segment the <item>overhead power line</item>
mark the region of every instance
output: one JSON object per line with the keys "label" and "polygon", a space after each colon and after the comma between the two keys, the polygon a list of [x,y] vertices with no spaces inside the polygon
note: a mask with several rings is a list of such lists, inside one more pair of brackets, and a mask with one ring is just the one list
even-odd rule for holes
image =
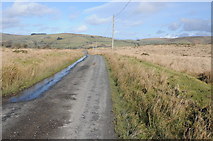
{"label": "overhead power line", "polygon": [[116,14],[115,13],[115,18],[117,18],[125,9],[129,4],[131,1],[132,0],[129,0],[121,10]]}
{"label": "overhead power line", "polygon": [[[114,30],[115,32],[114,27],[116,21],[117,23],[117,19],[126,8],[129,4],[131,1],[132,0],[129,0],[124,6],[118,13],[113,15],[112,20],[112,48],[114,48]],[[109,30],[108,31],[109,26],[108,24],[108,26],[105,31],[105,32],[102,33],[104,33],[103,37],[105,35],[106,38],[107,36],[106,32],[108,32]]]}
{"label": "overhead power line", "polygon": [[[120,11],[116,14],[114,14],[114,22],[117,22],[117,19],[116,18],[121,15],[121,14],[126,8],[132,0],[129,0]],[[108,25],[105,32],[104,33],[105,36],[105,33],[109,31],[108,29],[109,27],[109,25]]]}
{"label": "overhead power line", "polygon": [[132,0],[129,0],[125,5],[117,14],[113,15],[112,20],[112,49],[114,49],[114,39],[115,25],[115,20],[116,20],[118,16],[120,16],[122,12],[123,12],[130,2]]}

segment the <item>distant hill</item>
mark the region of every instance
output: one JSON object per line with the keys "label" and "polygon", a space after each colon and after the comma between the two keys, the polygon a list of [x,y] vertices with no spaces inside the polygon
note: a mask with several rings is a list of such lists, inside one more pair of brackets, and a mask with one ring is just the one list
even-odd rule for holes
{"label": "distant hill", "polygon": [[172,38],[155,38],[143,39],[139,40],[139,44],[143,45],[148,44],[211,44],[211,36],[194,36],[192,37],[188,37]]}
{"label": "distant hill", "polygon": [[[97,45],[97,47],[111,47],[111,38],[109,38],[98,36],[79,34],[65,33],[57,34],[37,35],[22,35],[4,34],[3,32],[2,37],[2,42],[3,46],[10,47],[18,46],[30,48],[69,48],[73,49],[78,48],[91,48]],[[130,41],[124,40],[115,40],[115,46],[134,46],[134,41],[128,40]]]}
{"label": "distant hill", "polygon": [[[111,38],[108,38],[100,36],[90,35],[81,34],[65,33],[58,34],[36,35],[20,35],[8,34],[2,33],[2,45],[9,48],[14,47],[36,48],[65,48],[69,49],[86,48],[91,48],[96,46],[99,47],[111,47]],[[136,40],[115,40],[115,46],[117,47],[128,46],[133,47],[142,45],[171,44],[210,44],[211,42],[211,37],[209,36],[195,36],[197,37],[193,37],[169,38],[155,38]]]}

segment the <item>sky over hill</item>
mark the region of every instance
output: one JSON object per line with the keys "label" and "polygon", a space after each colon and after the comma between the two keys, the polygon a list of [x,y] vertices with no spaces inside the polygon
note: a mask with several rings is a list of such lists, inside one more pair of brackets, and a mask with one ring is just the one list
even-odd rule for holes
{"label": "sky over hill", "polygon": [[[59,33],[76,33],[105,36],[111,36],[112,16],[113,14],[117,15],[115,22],[115,38],[120,39],[131,39],[152,38],[163,37],[170,38],[175,37],[198,36],[211,36],[211,2],[152,2],[148,3],[142,2],[130,2],[127,6],[125,2],[2,2],[2,8],[3,15],[2,18],[2,23],[3,33],[19,34],[24,35],[28,35],[34,32],[42,32],[50,34]],[[127,7],[123,11],[123,7]],[[120,14],[119,13],[122,10]]]}

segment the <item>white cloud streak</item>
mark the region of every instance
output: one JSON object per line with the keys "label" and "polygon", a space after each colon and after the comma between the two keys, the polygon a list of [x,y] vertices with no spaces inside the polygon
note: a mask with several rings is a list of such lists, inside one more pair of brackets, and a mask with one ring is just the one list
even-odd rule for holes
{"label": "white cloud streak", "polygon": [[13,28],[26,26],[26,25],[22,23],[22,18],[27,17],[39,17],[46,16],[55,15],[59,12],[57,10],[53,9],[41,4],[37,3],[27,2],[28,3],[18,2],[14,2],[11,7],[8,8],[3,11],[2,18],[2,28],[6,29],[7,28]]}
{"label": "white cloud streak", "polygon": [[181,24],[176,22],[172,23],[167,27],[171,30],[174,31],[180,28],[181,26]]}
{"label": "white cloud streak", "polygon": [[211,22],[210,20],[198,19],[190,19],[184,18],[179,21],[174,23],[172,23],[168,26],[168,30],[169,29],[173,31],[175,31],[179,29],[183,31],[194,31],[207,32],[211,32]]}
{"label": "white cloud streak", "polygon": [[78,27],[73,31],[75,32],[79,32],[80,33],[84,32],[88,30],[88,27],[86,25],[82,25]]}
{"label": "white cloud streak", "polygon": [[166,6],[166,4],[164,3],[152,3],[148,2],[150,3],[141,3],[136,7],[134,11],[136,15],[137,14],[153,14],[158,12],[159,11],[163,10]]}
{"label": "white cloud streak", "polygon": [[57,13],[55,9],[50,8],[44,5],[37,3],[27,3],[15,2],[10,8],[6,9],[5,14],[10,17],[14,17],[29,16],[42,16],[50,14],[55,14]]}
{"label": "white cloud streak", "polygon": [[107,23],[111,21],[111,17],[102,18],[97,16],[95,13],[94,15],[92,15],[86,18],[86,22],[89,24],[93,25],[97,25]]}
{"label": "white cloud streak", "polygon": [[211,22],[210,20],[196,19],[189,19],[183,18],[185,19],[181,19],[181,23],[183,24],[183,30],[186,31],[198,31],[211,32]]}
{"label": "white cloud streak", "polygon": [[113,6],[115,3],[104,3],[106,4],[102,4],[102,5],[90,8],[84,10],[84,12],[90,13],[91,12],[95,12],[101,10],[108,9],[108,8]]}

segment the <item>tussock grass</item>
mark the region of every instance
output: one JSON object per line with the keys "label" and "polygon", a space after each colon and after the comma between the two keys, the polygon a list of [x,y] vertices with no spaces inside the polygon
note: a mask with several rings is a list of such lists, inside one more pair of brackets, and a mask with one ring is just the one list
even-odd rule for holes
{"label": "tussock grass", "polygon": [[123,56],[110,52],[109,52],[104,54],[107,60],[111,77],[111,85],[113,93],[112,95],[114,108],[113,110],[115,114],[115,123],[116,131],[120,138],[129,138],[152,139],[208,139],[212,138],[212,124],[210,102],[211,104],[210,95],[210,85],[209,85],[183,73],[178,72],[131,57]]}
{"label": "tussock grass", "polygon": [[[190,46],[186,46],[164,45],[152,45],[140,46],[136,48],[128,47],[120,48],[113,51],[121,55],[125,55],[129,56],[136,57],[139,59],[152,63],[157,64],[176,71],[183,72],[196,77],[203,81],[208,82],[210,81],[211,63],[211,45],[207,45],[195,44],[197,45]],[[96,51],[99,52],[106,52],[111,50],[107,49],[100,49]]]}
{"label": "tussock grass", "polygon": [[15,50],[2,48],[2,56],[3,60],[2,65],[2,75],[0,79],[1,79],[2,83],[2,95],[4,96],[14,94],[26,88],[31,86],[36,83],[52,75],[66,67],[75,61],[83,55],[80,50],[64,50],[36,49],[17,49]]}

